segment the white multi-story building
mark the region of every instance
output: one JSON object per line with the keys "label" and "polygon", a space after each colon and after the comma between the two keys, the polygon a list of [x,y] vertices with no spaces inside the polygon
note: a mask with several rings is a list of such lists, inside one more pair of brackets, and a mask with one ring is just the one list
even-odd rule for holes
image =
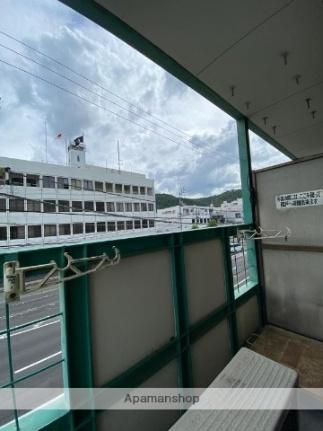
{"label": "white multi-story building", "polygon": [[[234,224],[243,223],[242,206],[242,199],[238,198],[237,200],[230,202],[224,201],[219,207],[215,207],[211,204],[210,206],[184,205],[179,205],[157,210],[158,219],[157,224],[158,230],[166,230],[191,229],[193,225],[204,227],[208,226],[209,220],[212,219],[216,219],[219,223]],[[169,222],[168,226],[163,220]]]}
{"label": "white multi-story building", "polygon": [[214,207],[214,214],[222,219],[224,223],[243,223],[243,207],[242,198],[239,198],[235,200],[230,202],[225,201],[218,207]]}
{"label": "white multi-story building", "polygon": [[[176,206],[169,207],[157,210],[158,220],[157,225],[158,229],[165,230],[191,229],[192,225],[196,225],[207,226],[209,221],[212,217],[213,211],[213,206],[205,207],[207,206],[187,205],[178,205]],[[166,220],[168,224],[164,222]]]}
{"label": "white multi-story building", "polygon": [[155,204],[154,181],[141,174],[89,165],[85,164],[85,146],[82,139],[77,139],[68,146],[68,166],[58,165],[0,157],[0,246],[6,246],[74,241],[79,241],[83,239],[135,232],[146,232],[155,228]]}

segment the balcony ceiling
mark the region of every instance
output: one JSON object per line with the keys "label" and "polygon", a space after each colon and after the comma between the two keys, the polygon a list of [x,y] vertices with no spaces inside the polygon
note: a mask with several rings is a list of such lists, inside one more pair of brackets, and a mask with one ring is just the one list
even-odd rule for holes
{"label": "balcony ceiling", "polygon": [[[307,156],[323,152],[323,0],[202,0],[164,0],[160,1],[142,0],[97,0],[98,3],[160,49],[210,88],[236,109],[245,115],[255,124],[279,143],[284,148],[297,157]],[[285,64],[283,53],[287,54]],[[308,108],[306,99],[310,99]],[[266,126],[263,117],[267,117]],[[247,108],[246,102],[251,103]]]}

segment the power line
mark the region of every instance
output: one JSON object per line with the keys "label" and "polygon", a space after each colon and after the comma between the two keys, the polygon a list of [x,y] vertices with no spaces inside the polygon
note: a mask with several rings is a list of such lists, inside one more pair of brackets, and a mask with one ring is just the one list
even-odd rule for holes
{"label": "power line", "polygon": [[[118,117],[119,118],[129,122],[148,131],[157,135],[164,139],[166,139],[178,145],[184,144],[183,142],[179,142],[154,130],[147,127],[123,116],[84,97],[67,89],[67,88],[63,87],[44,78],[37,75],[18,66],[8,62],[0,58],[0,62],[8,66],[24,73],[47,84],[59,89],[60,90],[80,99],[81,100],[94,106]],[[191,149],[197,152],[198,154],[203,155],[200,151],[192,145]]]}
{"label": "power line", "polygon": [[66,69],[85,80],[101,89],[114,96],[131,106],[139,110],[145,114],[157,120],[171,128],[183,134],[190,138],[192,137],[185,132],[184,132],[176,127],[171,125],[158,117],[136,105],[128,101],[128,100],[109,90],[100,84],[82,74],[81,74],[65,64],[43,52],[39,50],[17,38],[7,33],[0,29],[0,34],[20,44],[42,56],[52,61],[58,65]]}
{"label": "power line", "polygon": [[114,105],[128,113],[132,114],[140,119],[149,123],[154,126],[160,128],[168,133],[172,133],[176,137],[192,145],[194,144],[191,141],[186,139],[163,127],[156,123],[145,118],[141,115],[133,111],[128,109],[106,97],[94,91],[74,80],[66,76],[35,60],[30,57],[23,54],[15,50],[0,43],[0,47],[1,47],[27,60],[32,62],[37,65],[66,80],[88,92]]}

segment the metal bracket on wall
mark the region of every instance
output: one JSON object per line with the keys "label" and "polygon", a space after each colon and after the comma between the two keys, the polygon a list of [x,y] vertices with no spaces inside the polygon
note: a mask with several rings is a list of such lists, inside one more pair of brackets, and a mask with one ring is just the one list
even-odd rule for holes
{"label": "metal bracket on wall", "polygon": [[[61,269],[54,260],[46,264],[37,265],[21,268],[18,261],[9,261],[4,263],[4,294],[6,303],[19,301],[21,295],[26,294],[67,281],[72,280],[118,264],[121,258],[119,249],[113,246],[114,255],[111,259],[106,253],[98,256],[79,258],[75,259],[66,252],[64,255],[68,263]],[[27,272],[36,272],[34,279],[27,282],[25,276]]]}
{"label": "metal bracket on wall", "polygon": [[238,230],[237,233],[237,237],[246,240],[256,240],[271,239],[275,239],[284,238],[286,242],[291,235],[291,229],[287,227],[286,226],[285,231],[281,230],[268,229],[264,229],[259,226],[258,228],[251,230]]}

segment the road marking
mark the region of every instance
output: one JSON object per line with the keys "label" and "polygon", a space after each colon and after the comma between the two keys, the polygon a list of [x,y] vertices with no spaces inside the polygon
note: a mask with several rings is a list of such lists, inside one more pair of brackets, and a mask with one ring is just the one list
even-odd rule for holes
{"label": "road marking", "polygon": [[[60,319],[54,321],[42,324],[39,322],[35,324],[30,328],[21,331],[13,332],[11,333],[11,337],[19,335],[33,331],[39,329],[41,329],[47,326],[55,324],[60,322]],[[6,334],[5,334],[1,336],[0,335],[0,340],[6,338]]]}
{"label": "road marking", "polygon": [[15,371],[15,374],[21,373],[22,372],[37,365],[41,364],[41,363],[53,358],[54,357],[59,355],[63,352],[61,351],[59,351],[55,353],[44,358],[40,359],[40,360],[26,366]]}

